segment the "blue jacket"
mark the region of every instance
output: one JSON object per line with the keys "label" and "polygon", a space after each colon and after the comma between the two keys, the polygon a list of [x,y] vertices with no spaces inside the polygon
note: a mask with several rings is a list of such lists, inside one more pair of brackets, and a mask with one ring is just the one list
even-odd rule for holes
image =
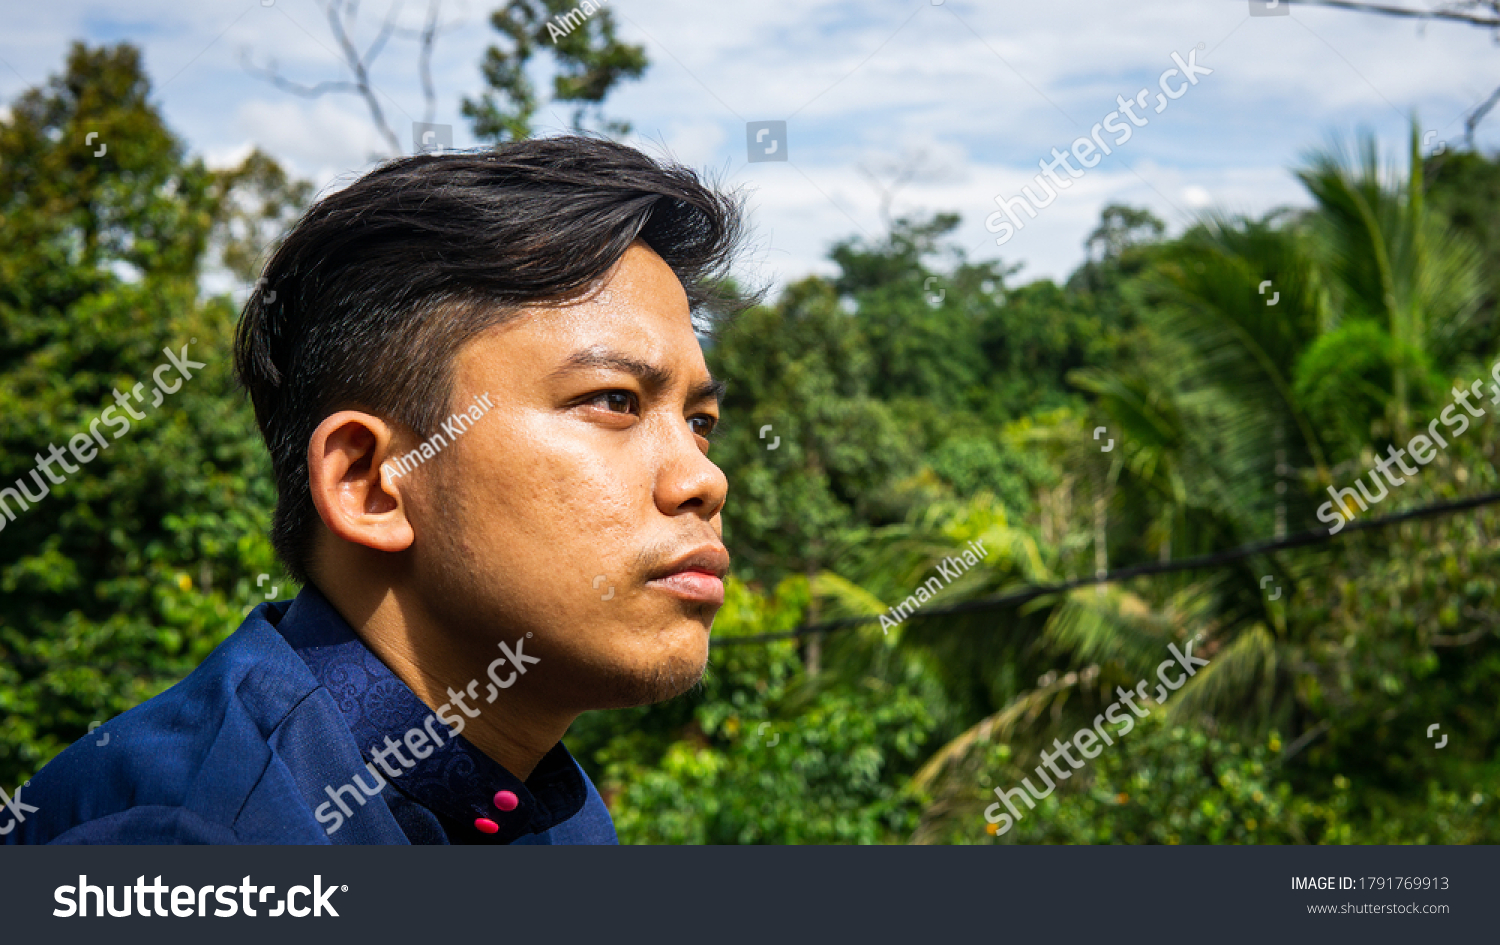
{"label": "blue jacket", "polygon": [[23,788],[21,817],[4,836],[9,843],[212,843],[216,844],[437,843],[618,843],[612,822],[598,791],[559,742],[524,783],[443,725],[436,731],[449,739],[437,748],[425,737],[408,742],[429,753],[397,766],[371,763],[383,735],[398,744],[432,712],[368,650],[323,596],[310,585],[294,601],[261,604],[191,675],[165,692],[116,718],[60,753]]}

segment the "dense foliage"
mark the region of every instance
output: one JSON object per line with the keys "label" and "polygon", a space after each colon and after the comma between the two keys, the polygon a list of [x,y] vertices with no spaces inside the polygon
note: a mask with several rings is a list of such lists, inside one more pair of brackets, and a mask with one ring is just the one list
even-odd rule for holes
{"label": "dense foliage", "polygon": [[[1408,174],[1384,177],[1374,144],[1309,155],[1297,171],[1313,207],[1254,219],[1209,217],[1172,239],[1146,211],[1111,205],[1088,241],[1088,260],[1065,283],[1012,284],[1016,268],[969,260],[947,241],[960,221],[952,213],[896,221],[882,239],[834,245],[835,277],[808,277],[717,330],[706,354],[730,389],[713,455],[732,482],[725,535],[737,562],[708,675],[697,689],[664,705],[583,716],[567,740],[600,784],[625,841],[682,843],[887,842],[1459,842],[1500,840],[1500,640],[1500,515],[1489,506],[1365,530],[1216,564],[1050,594],[1028,602],[763,643],[734,640],[838,617],[884,615],[974,539],[990,551],[923,609],[1136,564],[1173,561],[1322,527],[1315,510],[1430,423],[1495,361],[1500,161],[1464,152],[1420,160],[1413,140]],[[21,781],[88,728],[181,679],[271,588],[290,596],[265,537],[274,496],[264,451],[228,370],[234,303],[198,287],[210,265],[252,282],[266,242],[310,196],[262,153],[219,173],[188,157],[153,108],[135,49],[74,47],[64,75],[20,98],[0,135],[0,489],[30,475],[40,450],[64,444],[183,345],[205,366],[92,461],[0,530],[0,784]],[[1001,835],[982,811],[1034,770],[1053,739],[1070,737],[1189,639],[1210,664]],[[1500,489],[1489,394],[1483,416],[1355,521]],[[533,90],[519,79],[485,114],[496,137],[525,133]],[[634,52],[614,64],[581,47],[575,78],[637,75]],[[512,4],[513,39],[532,41],[550,4]],[[598,20],[595,52],[614,48],[610,23]],[[569,100],[598,104],[582,86]]]}

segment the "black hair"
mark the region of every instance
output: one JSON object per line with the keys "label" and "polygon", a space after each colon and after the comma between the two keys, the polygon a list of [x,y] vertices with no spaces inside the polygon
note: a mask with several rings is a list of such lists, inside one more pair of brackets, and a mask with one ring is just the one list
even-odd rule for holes
{"label": "black hair", "polygon": [[728,316],[759,299],[760,293],[739,294],[727,277],[744,232],[742,198],[717,191],[684,166],[654,160],[640,151],[598,136],[569,135],[513,142],[482,150],[418,155],[392,160],[312,206],[274,252],[241,315],[235,339],[235,373],[248,392],[272,460],[278,495],[271,542],[291,575],[306,584],[318,517],[311,497],[306,451],[311,434],[326,417],[342,409],[361,409],[427,437],[447,413],[454,356],[467,341],[532,305],[566,299],[587,292],[639,238],[665,261],[682,283],[694,316]]}

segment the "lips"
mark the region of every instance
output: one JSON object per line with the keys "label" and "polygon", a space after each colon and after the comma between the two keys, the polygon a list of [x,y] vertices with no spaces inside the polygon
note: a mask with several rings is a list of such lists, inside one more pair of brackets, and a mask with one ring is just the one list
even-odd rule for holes
{"label": "lips", "polygon": [[713,545],[693,550],[658,570],[647,583],[685,600],[722,605],[724,598],[723,577],[729,572],[730,558],[724,546]]}

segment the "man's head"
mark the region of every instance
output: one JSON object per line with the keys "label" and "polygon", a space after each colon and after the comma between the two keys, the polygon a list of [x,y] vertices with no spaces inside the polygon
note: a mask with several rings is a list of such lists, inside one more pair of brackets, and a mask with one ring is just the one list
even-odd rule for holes
{"label": "man's head", "polygon": [[694,332],[692,311],[735,304],[714,292],[740,237],[740,207],[683,168],[660,165],[635,150],[600,139],[568,136],[515,143],[486,152],[406,158],[386,165],[316,205],[280,246],[244,312],[237,339],[237,366],[272,455],[279,495],[272,540],[292,573],[371,612],[395,608],[430,660],[457,668],[529,632],[528,647],[569,670],[546,682],[550,702],[579,709],[652,702],[689,688],[702,673],[716,601],[713,577],[728,567],[719,535],[727,482],[705,455],[719,399]]}

